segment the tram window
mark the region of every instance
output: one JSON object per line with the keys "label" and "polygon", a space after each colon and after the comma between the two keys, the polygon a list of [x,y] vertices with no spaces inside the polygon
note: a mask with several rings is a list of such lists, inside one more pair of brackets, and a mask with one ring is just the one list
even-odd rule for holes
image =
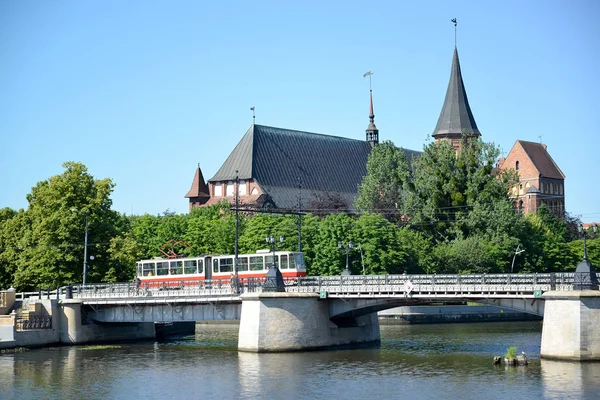
{"label": "tram window", "polygon": [[183,262],[181,261],[171,261],[170,264],[170,274],[174,275],[178,274],[182,274],[183,270]]}
{"label": "tram window", "polygon": [[199,274],[203,274],[204,272],[204,261],[201,259],[196,261],[198,261],[198,272]]}
{"label": "tram window", "polygon": [[220,261],[220,272],[233,272],[233,258],[222,258]]}
{"label": "tram window", "polygon": [[196,274],[197,272],[197,261],[195,260],[185,260],[184,263],[184,273],[187,274]]}
{"label": "tram window", "polygon": [[288,256],[286,255],[280,255],[279,258],[280,256],[279,268],[282,269],[288,269]]}
{"label": "tram window", "polygon": [[154,263],[144,263],[142,269],[143,270],[142,275],[145,276],[153,276],[155,273],[155,267]]}
{"label": "tram window", "polygon": [[267,255],[269,256],[265,256],[265,269],[269,269],[272,265],[273,267],[273,256],[271,255]]}
{"label": "tram window", "polygon": [[305,265],[304,264],[304,257],[303,253],[295,253],[294,256],[297,270],[298,269],[304,269]]}
{"label": "tram window", "polygon": [[158,262],[156,263],[157,271],[157,275],[159,276],[168,275],[169,273],[169,263],[167,262]]}
{"label": "tram window", "polygon": [[252,271],[256,271],[263,270],[263,256],[250,256],[249,258],[250,266],[250,270]]}
{"label": "tram window", "polygon": [[292,269],[296,269],[295,256],[296,255],[291,255],[289,258],[289,268]]}
{"label": "tram window", "polygon": [[238,260],[238,271],[248,271],[248,258],[246,257],[239,257]]}
{"label": "tram window", "polygon": [[216,259],[213,259],[213,273],[218,273],[219,271],[219,266],[218,261],[220,260]]}

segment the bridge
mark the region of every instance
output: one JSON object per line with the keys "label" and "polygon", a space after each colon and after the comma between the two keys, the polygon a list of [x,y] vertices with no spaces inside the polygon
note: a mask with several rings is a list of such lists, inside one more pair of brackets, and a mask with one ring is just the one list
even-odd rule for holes
{"label": "bridge", "polygon": [[[360,300],[364,307],[373,310],[374,305],[380,310],[408,304],[447,301],[469,301],[497,305],[542,316],[544,311],[542,293],[553,290],[568,291],[573,289],[574,273],[552,274],[437,275],[385,275],[304,277],[286,284],[285,293],[316,293],[321,298],[350,300]],[[145,286],[138,289],[131,283],[101,284],[74,287],[72,298],[81,300],[83,304],[89,306],[96,311],[95,319],[104,322],[141,322],[151,316],[153,321],[168,322],[188,319],[197,320],[239,319],[238,313],[226,311],[229,306],[241,304],[243,293],[261,293],[265,290],[259,280],[241,280],[238,288],[229,281],[181,281],[176,284]],[[164,313],[164,305],[188,307],[188,311],[183,310],[177,313]],[[135,313],[128,316],[124,310],[132,310],[142,306],[151,311],[143,314]],[[205,312],[212,309],[216,312]],[[333,319],[337,316],[334,310]]]}
{"label": "bridge", "polygon": [[[129,283],[76,286],[69,290],[62,290],[57,295],[67,320],[72,324],[63,329],[70,332],[65,338],[67,342],[94,341],[102,327],[134,327],[156,322],[240,320],[239,350],[258,351],[286,351],[334,347],[344,345],[379,341],[378,311],[405,305],[445,301],[468,301],[495,305],[544,316],[544,331],[542,337],[542,355],[552,358],[587,359],[600,356],[600,334],[580,323],[582,319],[589,320],[594,318],[600,308],[600,291],[572,290],[579,279],[576,273],[550,273],[545,274],[417,275],[390,275],[305,277],[286,283],[285,292],[270,292],[257,280],[240,280],[237,285],[227,281],[184,281],[138,288]],[[564,336],[576,330],[577,340],[569,338],[573,345],[565,344]],[[566,356],[556,351],[564,351],[566,346],[569,352]]]}

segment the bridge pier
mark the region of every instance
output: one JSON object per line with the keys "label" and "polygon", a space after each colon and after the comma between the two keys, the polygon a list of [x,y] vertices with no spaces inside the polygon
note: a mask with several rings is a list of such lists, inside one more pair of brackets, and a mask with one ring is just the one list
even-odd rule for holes
{"label": "bridge pier", "polygon": [[324,349],[370,343],[379,343],[380,339],[379,324],[376,313],[369,314],[356,317],[353,324],[337,325],[330,320],[328,303],[329,299],[320,299],[319,294],[313,293],[262,292],[242,294],[242,305],[238,344],[238,350],[252,352],[285,352]]}
{"label": "bridge pier", "polygon": [[88,321],[83,312],[82,307],[83,301],[78,299],[62,300],[59,311],[59,319],[60,342],[68,344],[76,344],[98,342],[106,342],[124,340],[128,340],[151,339],[155,337],[155,329],[154,322],[136,322],[99,324],[92,321]]}
{"label": "bridge pier", "polygon": [[541,358],[578,361],[600,361],[600,290],[583,290],[581,291],[550,291],[543,294],[545,305],[540,354]]}

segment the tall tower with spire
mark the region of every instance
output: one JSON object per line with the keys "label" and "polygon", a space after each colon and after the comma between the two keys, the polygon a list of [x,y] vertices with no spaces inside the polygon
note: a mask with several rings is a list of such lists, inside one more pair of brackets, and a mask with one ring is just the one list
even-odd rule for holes
{"label": "tall tower with spire", "polygon": [[432,135],[436,141],[443,140],[450,140],[454,148],[460,149],[462,134],[477,136],[481,135],[478,128],[470,108],[462,77],[458,53],[456,45],[456,19],[451,20],[455,25],[455,45],[450,78],[443,106],[436,126]]}
{"label": "tall tower with spire", "polygon": [[363,77],[369,76],[370,90],[370,111],[369,118],[370,122],[366,131],[366,139],[369,144],[373,147],[379,143],[379,132],[374,122],[374,118],[373,103],[372,95],[371,76],[373,73],[370,71],[363,75]]}

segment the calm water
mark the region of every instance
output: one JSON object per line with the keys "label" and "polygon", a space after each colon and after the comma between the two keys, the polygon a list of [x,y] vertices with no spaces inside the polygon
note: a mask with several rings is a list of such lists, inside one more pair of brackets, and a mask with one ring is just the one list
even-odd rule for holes
{"label": "calm water", "polygon": [[[237,352],[237,325],[198,326],[196,335],[164,343],[119,344],[115,349],[86,346],[45,348],[0,355],[0,398],[5,399],[258,399],[266,398],[283,399],[443,399],[450,398],[473,399],[600,399],[600,363],[573,363],[539,360],[541,322],[508,323],[394,326],[382,326],[382,343],[380,348],[353,350],[283,354],[254,354]],[[508,346],[516,346],[527,354],[531,362],[529,367],[510,368],[492,366],[493,355],[503,355]]]}

